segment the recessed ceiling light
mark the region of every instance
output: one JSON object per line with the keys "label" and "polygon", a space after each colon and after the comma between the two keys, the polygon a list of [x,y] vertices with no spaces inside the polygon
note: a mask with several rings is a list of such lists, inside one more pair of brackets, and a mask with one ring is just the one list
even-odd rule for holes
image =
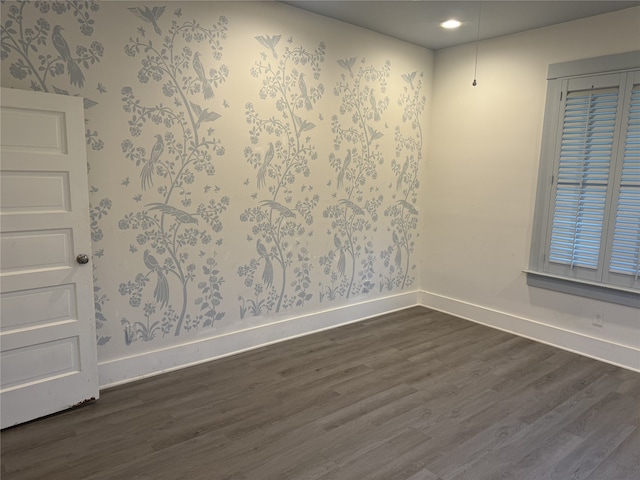
{"label": "recessed ceiling light", "polygon": [[446,21],[445,21],[440,24],[440,26],[446,29],[454,29],[460,27],[462,23],[459,21],[454,19],[450,19]]}

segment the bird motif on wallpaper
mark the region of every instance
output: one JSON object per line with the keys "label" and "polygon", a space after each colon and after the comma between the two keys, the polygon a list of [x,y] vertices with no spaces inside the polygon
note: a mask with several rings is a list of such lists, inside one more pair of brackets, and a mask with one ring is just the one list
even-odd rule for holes
{"label": "bird motif on wallpaper", "polygon": [[410,85],[412,90],[414,89],[414,87],[413,82],[416,76],[416,71],[412,71],[414,72],[403,74],[402,73],[402,78]]}
{"label": "bird motif on wallpaper", "polygon": [[198,220],[190,214],[173,206],[162,203],[152,203],[147,205],[149,207],[149,210],[158,210],[164,214],[166,214],[175,217],[177,221],[183,224],[193,223],[198,224]]}
{"label": "bird motif on wallpaper", "polygon": [[351,162],[351,150],[348,150],[343,163],[342,167],[339,172],[337,178],[337,186],[338,188],[342,188],[343,183],[346,172]]}
{"label": "bird motif on wallpaper", "polygon": [[84,76],[78,64],[72,57],[70,47],[61,33],[63,29],[61,26],[57,25],[53,27],[52,38],[52,43],[58,52],[62,60],[66,62],[67,68],[70,78],[70,82],[71,84],[82,88],[84,84]]}
{"label": "bird motif on wallpaper", "polygon": [[358,57],[352,57],[348,59],[338,59],[337,62],[341,67],[347,70],[352,78],[354,77],[352,70],[353,65],[354,65],[357,58]]}
{"label": "bird motif on wallpaper", "polygon": [[379,121],[381,117],[380,116],[377,105],[374,93],[373,89],[372,91],[371,89],[369,99],[372,110],[374,113],[374,121]]}
{"label": "bird motif on wallpaper", "polygon": [[395,246],[396,244],[396,254],[394,258],[394,261],[397,267],[400,267],[402,263],[402,256],[401,243],[399,238],[397,235],[395,229],[392,233],[392,239]]}
{"label": "bird motif on wallpaper", "polygon": [[264,259],[265,263],[265,267],[262,275],[262,279],[265,284],[269,287],[273,284],[273,265],[271,261],[270,256],[264,244],[258,238],[256,245],[256,250],[260,257]]}
{"label": "bird motif on wallpaper", "polygon": [[157,23],[157,21],[163,13],[165,9],[165,6],[156,6],[151,9],[146,6],[142,7],[129,7],[128,10],[142,20],[146,22],[151,23],[153,27],[156,34],[161,35],[162,32]]}
{"label": "bird motif on wallpaper", "polygon": [[157,275],[157,282],[154,291],[154,298],[159,303],[161,308],[163,308],[169,303],[169,286],[168,281],[160,265],[154,256],[150,252],[149,250],[145,250],[143,257],[144,265]]}
{"label": "bird motif on wallpaper", "polygon": [[196,52],[193,57],[193,63],[192,61],[193,68],[198,78],[203,86],[203,91],[205,100],[213,98],[214,94],[211,86],[207,80],[206,77],[203,66],[200,59],[200,52]]}
{"label": "bird motif on wallpaper", "polygon": [[[299,133],[299,135],[306,131],[313,130],[311,129],[315,128],[315,124],[294,114],[293,117]],[[307,137],[307,142],[309,141],[308,138],[310,137]]]}
{"label": "bird motif on wallpaper", "polygon": [[143,166],[140,174],[142,190],[145,190],[153,185],[153,175],[160,156],[164,149],[163,135],[157,134],[155,135],[156,141],[151,149],[150,158]]}
{"label": "bird motif on wallpaper", "polygon": [[292,210],[285,206],[275,201],[271,200],[264,200],[260,201],[261,205],[269,208],[278,212],[282,217],[289,218],[295,218],[296,214]]}
{"label": "bird motif on wallpaper", "polygon": [[403,165],[399,176],[397,180],[396,189],[399,191],[401,189],[404,178],[405,175],[409,166],[409,157],[407,157]]}
{"label": "bird motif on wallpaper", "polygon": [[367,125],[367,127],[369,138],[368,144],[370,145],[375,141],[383,137],[383,133],[375,129],[369,125]]}
{"label": "bird motif on wallpaper", "polygon": [[[202,122],[211,122],[216,120],[222,116],[214,111],[210,111],[206,108],[202,109],[200,106],[192,102],[189,102],[190,106],[197,117],[197,123],[199,127]],[[208,130],[208,134],[212,135],[214,129],[210,128]],[[211,94],[213,97],[213,92]]]}
{"label": "bird motif on wallpaper", "polygon": [[299,89],[301,93],[301,96],[304,100],[306,109],[308,110],[312,110],[313,106],[308,96],[307,88],[306,83],[304,79],[304,73],[300,73],[298,83]]}
{"label": "bird motif on wallpaper", "polygon": [[274,58],[278,58],[275,48],[281,38],[281,35],[276,35],[272,36],[266,35],[268,36],[255,36],[254,38],[261,44],[270,50]]}
{"label": "bird motif on wallpaper", "polygon": [[264,160],[262,164],[259,169],[257,177],[257,187],[260,188],[266,185],[266,181],[267,169],[275,154],[273,142],[269,142],[269,147],[266,153],[265,152]]}

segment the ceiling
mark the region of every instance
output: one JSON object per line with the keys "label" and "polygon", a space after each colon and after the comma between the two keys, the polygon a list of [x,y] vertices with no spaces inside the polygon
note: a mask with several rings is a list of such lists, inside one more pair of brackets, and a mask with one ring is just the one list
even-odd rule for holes
{"label": "ceiling", "polygon": [[[412,1],[394,0],[375,1],[359,0],[340,1],[342,0],[318,1],[304,0],[306,1],[286,1],[282,2],[302,9],[365,28],[402,40],[434,50],[491,38],[628,8],[640,5],[640,1],[587,1],[575,0],[553,1],[444,1],[416,0]],[[445,30],[438,25],[451,17],[463,22],[461,27],[455,30]],[[480,16],[480,26],[478,35],[478,20]]]}

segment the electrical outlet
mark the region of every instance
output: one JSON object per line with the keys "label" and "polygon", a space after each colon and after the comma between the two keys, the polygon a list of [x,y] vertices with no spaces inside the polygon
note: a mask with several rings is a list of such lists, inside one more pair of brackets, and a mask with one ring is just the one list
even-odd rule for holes
{"label": "electrical outlet", "polygon": [[600,313],[596,313],[593,318],[592,324],[595,326],[599,327],[603,327],[604,321],[604,314]]}

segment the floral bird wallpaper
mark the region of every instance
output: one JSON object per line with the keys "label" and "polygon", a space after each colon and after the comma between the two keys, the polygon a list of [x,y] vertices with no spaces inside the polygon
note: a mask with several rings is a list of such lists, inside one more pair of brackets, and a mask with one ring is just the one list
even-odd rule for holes
{"label": "floral bird wallpaper", "polygon": [[[238,275],[244,278],[245,286],[253,289],[253,297],[238,296],[241,318],[248,314],[255,316],[301,306],[312,298],[310,272],[312,267],[307,245],[295,237],[304,237],[314,220],[314,212],[319,200],[319,195],[311,193],[313,187],[302,182],[311,175],[312,162],[319,158],[314,140],[309,133],[317,126],[310,119],[315,104],[321,100],[324,92],[323,84],[319,83],[322,63],[325,59],[325,45],[321,42],[313,51],[294,44],[294,39],[290,38],[282,49],[277,48],[282,35],[272,36],[257,36],[256,40],[268,50],[260,52],[260,58],[251,69],[251,76],[261,80],[259,94],[260,100],[274,104],[278,114],[268,117],[258,111],[259,107],[250,102],[246,104],[247,123],[250,127],[250,145],[244,151],[247,163],[257,170],[255,183],[248,179],[247,185],[255,184],[254,204],[240,215],[240,220],[252,225],[247,241],[254,245],[257,256],[252,256],[247,264],[239,268]],[[263,271],[256,280],[257,269]],[[264,144],[270,138],[265,149]]]}
{"label": "floral bird wallpaper", "polygon": [[[215,255],[193,255],[192,250],[212,243],[223,228],[222,216],[230,204],[229,196],[206,195],[206,199],[192,191],[197,176],[216,178],[215,158],[225,155],[224,145],[216,136],[212,124],[222,116],[202,103],[214,99],[214,89],[226,80],[229,72],[228,67],[221,62],[227,31],[227,19],[221,16],[215,24],[206,27],[195,21],[181,21],[178,16],[167,30],[160,43],[147,37],[142,26],[123,48],[126,55],[140,60],[136,87],[124,86],[121,90],[123,111],[129,115],[128,121],[130,136],[122,141],[122,154],[139,168],[139,180],[134,180],[145,195],[131,212],[126,213],[118,222],[119,230],[136,230],[135,243],[130,246],[130,252],[142,256],[144,271],[136,273],[133,279],[120,283],[119,292],[135,310],[129,317],[122,317],[126,345],[136,341],[151,341],[158,335],[180,335],[182,329],[187,331],[208,326],[223,318],[225,313],[217,310],[222,299],[220,286],[225,281],[217,268]],[[159,24],[165,7],[134,7],[127,9],[141,19],[152,24],[155,35],[163,35]],[[147,104],[135,95],[138,88],[155,89],[163,102]],[[201,57],[205,51],[214,64],[205,72]],[[190,304],[200,306],[196,314],[187,311]],[[148,130],[164,133],[146,134]]]}
{"label": "floral bird wallpaper", "polygon": [[93,245],[94,293],[99,361],[103,362],[329,309],[380,298],[417,287],[421,225],[420,186],[427,140],[424,135],[431,82],[432,52],[273,2],[162,2],[2,1],[0,48],[2,86],[84,97],[90,200],[90,228]]}

